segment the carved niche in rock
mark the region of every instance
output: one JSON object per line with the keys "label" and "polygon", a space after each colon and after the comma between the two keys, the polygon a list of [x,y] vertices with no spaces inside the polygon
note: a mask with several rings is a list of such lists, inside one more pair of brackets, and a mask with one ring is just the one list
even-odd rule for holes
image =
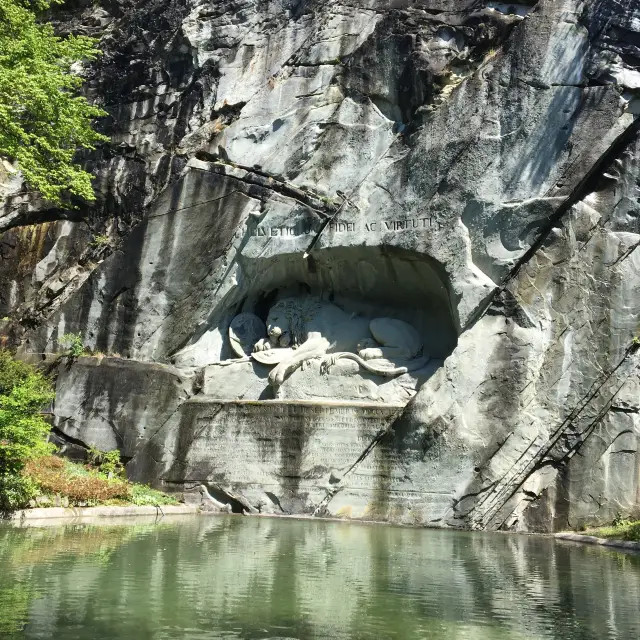
{"label": "carved niche in rock", "polygon": [[[266,324],[266,337],[261,338],[253,345],[251,356],[257,362],[274,367],[269,374],[269,384],[277,391],[287,377],[313,359],[322,358],[321,372],[326,374],[338,360],[345,359],[355,361],[359,366],[376,375],[392,377],[420,369],[427,364],[429,357],[422,354],[422,341],[416,329],[404,321],[390,318],[368,318],[347,313],[335,305],[312,296],[284,298],[273,306],[269,312]],[[234,352],[242,357],[249,352],[248,338],[264,333],[264,324],[255,315],[243,313],[231,323],[229,334]],[[237,339],[242,332],[243,340]]]}

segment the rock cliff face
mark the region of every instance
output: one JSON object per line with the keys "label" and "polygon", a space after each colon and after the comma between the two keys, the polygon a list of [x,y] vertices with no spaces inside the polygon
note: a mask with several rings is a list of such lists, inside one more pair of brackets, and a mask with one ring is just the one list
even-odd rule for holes
{"label": "rock cliff face", "polygon": [[[113,141],[84,159],[96,174],[97,204],[68,212],[52,209],[9,182],[0,219],[0,313],[3,333],[25,356],[56,353],[63,334],[79,331],[88,349],[106,356],[65,364],[58,377],[55,433],[70,446],[120,447],[135,477],[186,490],[202,484],[237,508],[339,515],[485,529],[553,530],[614,519],[617,514],[640,515],[640,141],[640,7],[633,2],[556,0],[511,4],[466,0],[147,0],[76,1],[58,19],[60,29],[100,35],[104,57],[86,70],[88,93],[111,114],[100,125]],[[346,360],[335,357],[334,321],[316,329],[308,310],[277,324],[273,312],[282,299],[298,300],[300,309],[333,307],[371,329]],[[422,352],[417,356],[374,329],[380,318],[405,322],[420,337]],[[309,408],[339,402],[347,406],[341,454],[321,448],[334,440],[329,422]],[[276,361],[257,361],[249,354],[261,331]],[[383,377],[350,357],[355,354],[399,370]],[[229,341],[229,326],[239,314],[254,331]],[[213,444],[242,434],[237,453]],[[266,424],[252,430],[256,405]],[[293,362],[307,344],[313,357]],[[381,405],[378,426],[371,424],[374,406]]]}

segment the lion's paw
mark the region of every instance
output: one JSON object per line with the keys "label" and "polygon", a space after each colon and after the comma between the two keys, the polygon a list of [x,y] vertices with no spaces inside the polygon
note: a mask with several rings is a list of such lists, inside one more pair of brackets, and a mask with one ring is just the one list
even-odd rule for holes
{"label": "lion's paw", "polygon": [[358,355],[365,360],[369,360],[376,359],[382,357],[381,351],[379,347],[371,347],[362,349],[358,350]]}
{"label": "lion's paw", "polygon": [[287,367],[282,365],[285,363],[281,363],[274,367],[271,371],[268,377],[270,385],[274,387],[280,387],[283,383],[285,378]]}
{"label": "lion's paw", "polygon": [[255,344],[253,348],[253,352],[257,352],[264,351],[268,350],[272,348],[272,346],[269,340],[263,338]]}
{"label": "lion's paw", "polygon": [[332,354],[328,354],[322,358],[320,368],[320,372],[323,376],[329,373],[332,366],[336,364],[336,363],[339,358]]}
{"label": "lion's paw", "polygon": [[304,370],[311,366],[312,362],[318,358],[313,357],[315,358],[310,358],[302,361],[301,366],[301,370],[305,371]]}
{"label": "lion's paw", "polygon": [[377,342],[372,338],[365,338],[357,344],[357,351],[359,352],[368,348],[374,348],[379,346]]}

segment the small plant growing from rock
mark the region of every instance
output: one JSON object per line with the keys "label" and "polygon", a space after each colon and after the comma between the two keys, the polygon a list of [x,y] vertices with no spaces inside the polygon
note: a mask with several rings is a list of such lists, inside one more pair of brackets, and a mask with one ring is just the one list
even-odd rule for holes
{"label": "small plant growing from rock", "polygon": [[89,463],[93,466],[98,468],[100,472],[105,474],[110,478],[117,476],[124,477],[124,467],[121,461],[119,450],[115,449],[107,452],[102,451],[96,447],[90,445],[88,452]]}
{"label": "small plant growing from rock", "polygon": [[110,245],[110,237],[105,234],[96,234],[91,241],[90,245],[97,248],[104,247]]}
{"label": "small plant growing from rock", "polygon": [[62,336],[58,341],[60,346],[64,351],[65,355],[73,358],[77,358],[83,355],[86,351],[81,334],[68,333]]}
{"label": "small plant growing from rock", "polygon": [[93,445],[89,445],[87,452],[87,456],[89,464],[95,467],[99,466],[101,456],[103,452],[97,447]]}
{"label": "small plant growing from rock", "polygon": [[621,513],[618,512],[612,522],[611,526],[614,527],[622,527],[627,526],[631,524],[631,520],[626,519],[628,518],[623,517]]}

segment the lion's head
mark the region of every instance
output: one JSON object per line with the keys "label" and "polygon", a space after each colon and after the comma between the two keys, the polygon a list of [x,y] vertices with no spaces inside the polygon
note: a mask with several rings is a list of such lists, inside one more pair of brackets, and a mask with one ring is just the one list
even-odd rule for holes
{"label": "lion's head", "polygon": [[273,344],[280,347],[298,346],[307,340],[307,322],[311,320],[320,307],[317,299],[310,298],[286,298],[276,303],[271,309],[268,315],[266,325],[268,336]]}

